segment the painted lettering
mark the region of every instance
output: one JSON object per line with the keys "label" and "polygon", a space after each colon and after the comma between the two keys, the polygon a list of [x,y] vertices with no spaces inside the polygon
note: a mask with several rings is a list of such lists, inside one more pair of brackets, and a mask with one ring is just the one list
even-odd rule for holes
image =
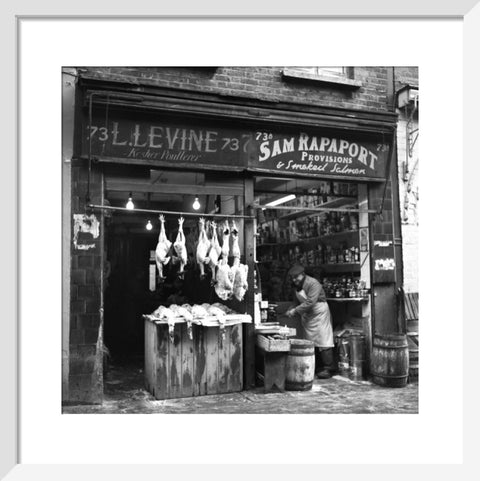
{"label": "painted lettering", "polygon": [[261,154],[259,158],[259,161],[263,161],[267,160],[270,156],[270,152],[269,145],[268,141],[264,142],[263,141],[260,145],[260,148]]}
{"label": "painted lettering", "polygon": [[144,144],[139,143],[139,139],[141,134],[140,129],[140,125],[136,123],[134,133],[134,142],[133,146],[136,147],[145,147],[147,146],[147,142],[146,140]]}
{"label": "painted lettering", "polygon": [[205,152],[213,152],[217,151],[215,145],[217,140],[218,132],[212,131],[206,131],[205,144]]}
{"label": "painted lettering", "polygon": [[118,146],[122,146],[127,145],[127,140],[125,140],[122,142],[121,143],[118,139],[119,133],[119,126],[118,122],[113,122],[112,135],[112,145]]}
{"label": "painted lettering", "polygon": [[149,138],[149,147],[152,148],[162,148],[163,144],[162,142],[156,143],[155,144],[155,139],[158,138],[162,138],[164,129],[162,128],[164,127],[156,126],[152,126],[150,127]]}

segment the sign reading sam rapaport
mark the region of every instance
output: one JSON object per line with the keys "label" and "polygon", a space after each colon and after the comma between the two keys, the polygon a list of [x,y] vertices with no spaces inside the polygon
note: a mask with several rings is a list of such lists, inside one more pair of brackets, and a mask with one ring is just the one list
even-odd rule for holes
{"label": "sign reading sam rapaport", "polygon": [[311,175],[334,175],[367,178],[384,178],[386,161],[390,145],[382,142],[375,143],[356,140],[319,133],[315,134],[303,132],[295,135],[280,135],[269,132],[255,132],[255,139],[258,143],[259,154],[252,165],[262,169]]}
{"label": "sign reading sam rapaport", "polygon": [[83,155],[87,156],[90,149],[92,155],[100,160],[172,167],[193,165],[197,168],[218,168],[222,170],[229,167],[254,171],[286,173],[294,175],[322,176],[377,180],[384,179],[389,147],[383,140],[378,142],[361,140],[349,135],[338,135],[321,131],[300,131],[292,134],[270,130],[248,130],[231,126],[212,125],[204,126],[186,124],[175,121],[167,121],[163,118],[143,118],[135,119],[112,116],[108,119],[94,117],[90,127],[86,127],[83,137]]}

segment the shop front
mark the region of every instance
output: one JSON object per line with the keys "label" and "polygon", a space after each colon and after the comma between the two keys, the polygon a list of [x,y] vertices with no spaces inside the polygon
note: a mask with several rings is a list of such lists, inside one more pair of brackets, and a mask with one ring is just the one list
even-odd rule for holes
{"label": "shop front", "polygon": [[70,200],[72,208],[70,343],[70,398],[88,401],[101,399],[103,373],[109,362],[127,359],[140,364],[144,371],[146,388],[158,399],[238,391],[255,386],[257,374],[255,345],[259,334],[288,329],[288,338],[302,338],[301,325],[284,315],[291,303],[291,287],[287,272],[296,262],[323,284],[338,338],[346,331],[357,331],[364,336],[367,367],[375,332],[395,331],[395,312],[388,312],[395,289],[396,271],[392,225],[392,192],[389,181],[396,120],[394,114],[326,108],[302,109],[294,105],[279,105],[174,92],[163,89],[134,89],[125,85],[82,78],[77,92],[74,151]]}

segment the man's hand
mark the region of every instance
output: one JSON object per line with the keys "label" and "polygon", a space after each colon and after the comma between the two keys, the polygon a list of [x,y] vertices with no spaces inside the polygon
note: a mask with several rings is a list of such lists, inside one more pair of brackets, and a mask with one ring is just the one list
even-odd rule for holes
{"label": "man's hand", "polygon": [[295,312],[294,309],[290,309],[288,310],[287,310],[286,314],[289,318],[293,317]]}

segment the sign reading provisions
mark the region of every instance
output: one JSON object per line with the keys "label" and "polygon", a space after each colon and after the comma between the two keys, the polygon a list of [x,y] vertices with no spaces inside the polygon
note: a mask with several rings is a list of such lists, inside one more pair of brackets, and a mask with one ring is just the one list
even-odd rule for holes
{"label": "sign reading provisions", "polygon": [[254,161],[250,163],[250,167],[264,170],[307,175],[323,175],[362,178],[381,179],[385,178],[386,163],[389,152],[389,145],[382,142],[367,142],[346,137],[333,136],[320,131],[315,133],[301,132],[297,134],[288,135],[269,132],[255,132],[255,140],[258,146],[258,154]]}
{"label": "sign reading provisions", "polygon": [[94,116],[90,127],[83,134],[82,156],[88,155],[91,136],[91,154],[98,159],[113,162],[125,162],[156,166],[184,167],[191,165],[197,168],[218,168],[222,170],[229,167],[244,170],[300,175],[351,178],[366,180],[384,180],[386,173],[386,165],[390,147],[387,143],[368,141],[348,135],[338,135],[319,129],[287,133],[270,130],[250,130],[229,126],[210,125],[204,126],[142,116],[138,120],[116,115],[112,111],[107,118]]}

